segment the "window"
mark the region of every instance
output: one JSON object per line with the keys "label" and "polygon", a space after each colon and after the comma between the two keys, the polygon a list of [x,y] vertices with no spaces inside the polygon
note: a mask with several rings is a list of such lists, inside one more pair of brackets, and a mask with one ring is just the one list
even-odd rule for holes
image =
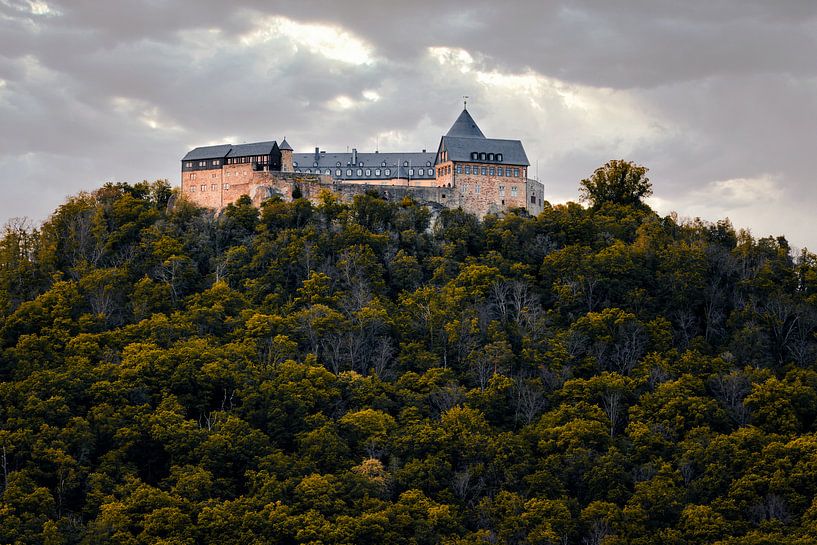
{"label": "window", "polygon": [[381,176],[381,170],[379,169],[375,169],[375,176]]}
{"label": "window", "polygon": [[331,175],[331,171],[330,169],[326,169],[324,172],[324,174],[328,176],[329,175]]}
{"label": "window", "polygon": [[186,165],[186,167],[191,168],[193,165],[193,163],[191,162],[187,162]]}
{"label": "window", "polygon": [[216,190],[216,184],[211,184],[211,190],[214,191]]}
{"label": "window", "polygon": [[433,176],[433,169],[428,168],[430,169],[428,169],[428,174],[429,176]]}
{"label": "window", "polygon": [[335,174],[335,176],[339,177],[343,174],[342,173],[341,169],[336,169]]}
{"label": "window", "polygon": [[477,184],[475,188],[475,193],[479,194],[480,192],[481,194],[481,185],[479,184]]}
{"label": "window", "polygon": [[229,183],[225,183],[224,185],[223,183],[223,188],[224,190],[228,190],[230,189],[230,185]]}
{"label": "window", "polygon": [[409,169],[409,176],[414,176],[415,172],[414,169]]}
{"label": "window", "polygon": [[471,159],[473,160],[477,160],[479,158],[479,154],[476,152],[472,152],[471,155]]}
{"label": "window", "polygon": [[500,197],[504,197],[505,195],[505,187],[504,185],[500,185],[499,188],[499,195]]}
{"label": "window", "polygon": [[531,195],[531,204],[536,204],[536,199],[535,195]]}
{"label": "window", "polygon": [[212,165],[216,166],[220,164],[220,161],[218,160],[213,160],[212,163]]}
{"label": "window", "polygon": [[403,164],[404,167],[408,167],[409,164],[408,161],[404,161]]}
{"label": "window", "polygon": [[310,173],[313,171],[310,169],[306,169],[305,171],[306,173]]}
{"label": "window", "polygon": [[486,154],[484,152],[479,154],[479,159],[482,160],[486,160]]}
{"label": "window", "polygon": [[196,174],[194,173],[193,172],[190,176],[191,179],[195,179],[196,178]]}
{"label": "window", "polygon": [[513,185],[515,186],[511,186],[511,196],[513,197],[517,197],[517,186]]}
{"label": "window", "polygon": [[483,166],[482,168],[481,166],[481,174],[483,175],[487,175],[487,167]]}
{"label": "window", "polygon": [[216,178],[217,176],[216,172],[215,174],[214,172],[212,175],[211,173],[211,178]]}
{"label": "window", "polygon": [[339,160],[337,163],[336,161],[336,166],[339,167],[341,166],[341,162]]}
{"label": "window", "polygon": [[494,161],[494,154],[492,153],[488,153],[487,159],[490,161]]}
{"label": "window", "polygon": [[515,177],[519,177],[519,170],[518,168],[514,168],[513,171],[513,176]]}
{"label": "window", "polygon": [[206,191],[206,185],[204,184],[203,183],[200,187],[200,189],[202,192]]}
{"label": "window", "polygon": [[471,174],[471,169],[470,165],[466,165],[464,169],[465,170],[465,174]]}
{"label": "window", "polygon": [[498,162],[502,162],[503,161],[503,157],[501,153],[496,155],[496,159]]}
{"label": "window", "polygon": [[347,169],[346,172],[346,176],[352,176],[352,171],[351,169]]}
{"label": "window", "polygon": [[385,176],[390,176],[391,174],[391,170],[386,168],[384,172]]}
{"label": "window", "polygon": [[363,172],[362,169],[357,169],[356,174],[358,176],[362,176]]}
{"label": "window", "polygon": [[426,166],[431,166],[431,162],[429,161],[427,161],[426,164]]}
{"label": "window", "polygon": [[495,171],[494,167],[490,167],[489,170],[489,175],[493,176],[495,175]]}
{"label": "window", "polygon": [[381,164],[381,166],[385,167],[386,165],[386,161],[383,161]]}
{"label": "window", "polygon": [[462,174],[462,165],[459,165],[459,163],[456,167],[456,171],[458,174]]}
{"label": "window", "polygon": [[195,192],[196,188],[195,186],[191,186],[189,189],[190,192]]}
{"label": "window", "polygon": [[296,167],[298,166],[298,162],[296,160],[294,163],[293,161],[293,166]]}

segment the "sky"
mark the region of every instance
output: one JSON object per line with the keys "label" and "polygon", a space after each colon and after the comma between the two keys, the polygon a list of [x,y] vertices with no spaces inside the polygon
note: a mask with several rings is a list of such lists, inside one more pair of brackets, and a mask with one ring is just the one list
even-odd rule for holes
{"label": "sky", "polygon": [[813,161],[817,155],[817,3],[812,0],[635,0],[407,1],[115,0],[0,0],[0,224],[19,216],[41,221],[70,195],[97,188],[106,181],[179,180],[180,157],[198,145],[284,139],[299,153],[312,150],[411,151],[434,148],[462,109],[462,96],[469,95],[468,108],[487,137],[522,139],[531,163],[530,173],[546,185],[546,198],[554,204],[578,199],[579,182],[610,159],[628,159],[648,167],[655,194],[649,202],[659,213],[715,221],[727,217],[757,237],[785,235],[795,248],[817,248],[817,230],[812,228],[817,197]]}

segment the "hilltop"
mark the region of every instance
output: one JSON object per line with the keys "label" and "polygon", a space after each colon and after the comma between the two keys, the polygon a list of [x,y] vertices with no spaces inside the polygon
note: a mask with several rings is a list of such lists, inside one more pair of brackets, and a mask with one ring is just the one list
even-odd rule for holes
{"label": "hilltop", "polygon": [[217,215],[176,195],[166,182],[110,185],[69,199],[39,228],[11,222],[0,239],[0,491],[0,543],[94,543],[557,544],[806,544],[817,539],[816,357],[817,255],[793,255],[784,237],[756,239],[724,220],[716,223],[661,217],[641,201],[652,188],[634,164],[616,187],[608,174],[628,165],[612,161],[581,184],[587,204],[549,205],[533,218],[521,209],[479,219],[458,209],[443,209],[433,221],[429,209],[408,198],[395,202],[367,193],[345,203],[326,191],[317,202],[272,198],[257,208],[244,196]]}

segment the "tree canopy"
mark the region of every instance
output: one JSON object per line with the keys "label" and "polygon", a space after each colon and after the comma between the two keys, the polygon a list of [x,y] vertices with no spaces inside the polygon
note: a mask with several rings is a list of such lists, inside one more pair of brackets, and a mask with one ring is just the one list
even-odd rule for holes
{"label": "tree canopy", "polygon": [[174,196],[166,182],[112,185],[69,198],[41,227],[18,221],[5,226],[0,248],[0,542],[27,544],[163,543],[400,544],[805,544],[817,541],[817,257],[805,250],[794,255],[784,237],[755,238],[724,220],[716,223],[659,216],[640,201],[650,190],[643,167],[611,161],[584,184],[594,206],[547,204],[537,218],[515,213],[479,220],[456,209],[432,213],[410,199],[394,202],[366,193],[345,204],[328,192],[318,201],[269,199],[259,210],[242,198],[217,216]]}
{"label": "tree canopy", "polygon": [[580,186],[580,196],[582,200],[597,208],[609,203],[621,205],[634,205],[641,204],[644,198],[652,195],[652,185],[646,175],[648,169],[630,161],[618,160],[612,160],[596,170],[590,177],[581,181]]}

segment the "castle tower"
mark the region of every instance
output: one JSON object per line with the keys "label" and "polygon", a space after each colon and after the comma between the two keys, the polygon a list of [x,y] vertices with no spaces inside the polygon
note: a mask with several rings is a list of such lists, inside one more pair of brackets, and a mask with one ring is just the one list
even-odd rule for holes
{"label": "castle tower", "polygon": [[491,138],[486,137],[467,110],[463,109],[451,128],[441,139],[436,158],[437,182],[439,187],[453,190],[449,206],[455,202],[465,210],[481,217],[488,213],[500,213],[511,208],[528,208],[529,190],[527,176],[528,160],[521,141]]}
{"label": "castle tower", "polygon": [[280,145],[279,149],[281,153],[281,172],[293,172],[293,149],[284,138]]}

